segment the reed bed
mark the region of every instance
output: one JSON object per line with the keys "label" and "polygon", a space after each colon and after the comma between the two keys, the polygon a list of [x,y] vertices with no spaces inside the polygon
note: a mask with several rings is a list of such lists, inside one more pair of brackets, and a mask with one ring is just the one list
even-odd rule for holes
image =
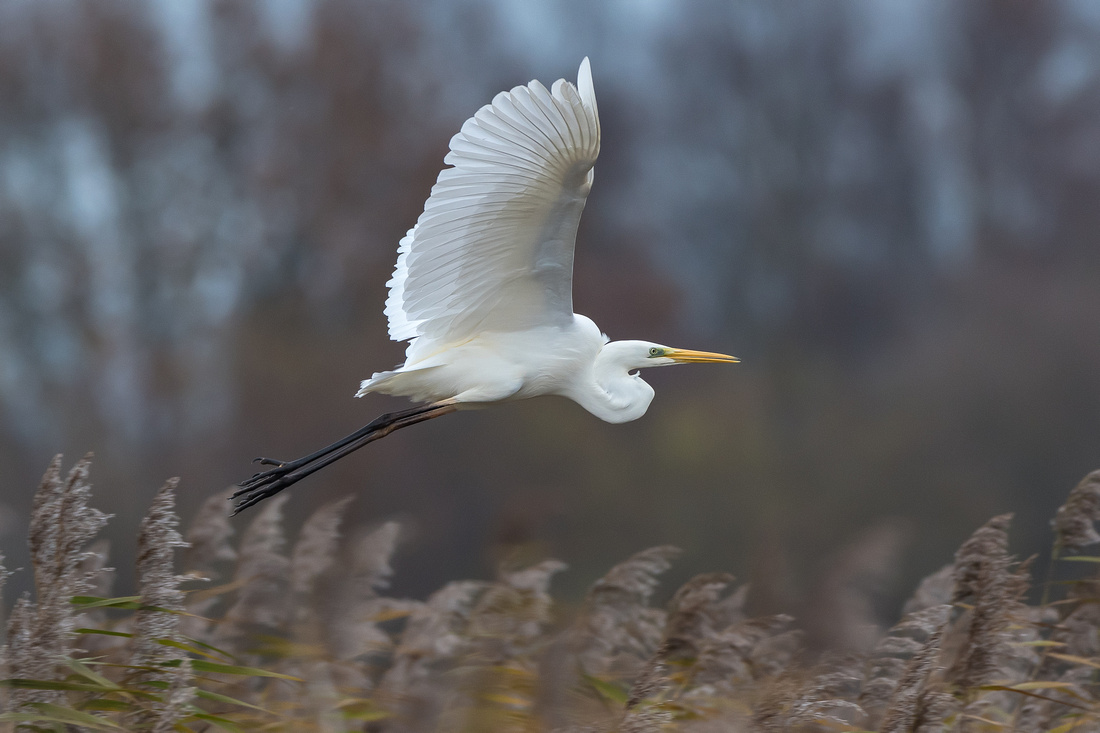
{"label": "reed bed", "polygon": [[897,623],[861,649],[823,651],[809,648],[798,620],[785,615],[753,616],[746,611],[746,589],[725,573],[702,574],[683,584],[663,607],[652,602],[660,577],[678,555],[673,547],[648,548],[619,563],[592,585],[579,609],[566,613],[550,595],[551,579],[566,567],[555,560],[501,572],[495,581],[452,581],[422,601],[390,597],[386,592],[400,527],[390,521],[349,541],[340,531],[347,499],[320,506],[290,542],[282,520],[283,495],[261,506],[235,542],[224,494],[210,498],[184,533],[174,509],[175,479],[160,488],[136,536],[138,596],[111,597],[107,550],[94,539],[109,518],[92,507],[89,457],[64,474],[60,455],[50,464],[36,495],[29,535],[36,594],[16,599],[6,623],[5,643],[0,652],[0,729],[46,731],[370,731],[375,732],[660,733],[880,731],[884,733],[951,731],[1100,731],[1098,558],[1084,553],[1100,542],[1100,470],[1084,478],[1054,518],[1051,568],[1080,569],[1077,579],[1052,581],[1050,569],[1034,591],[1032,564],[1009,555],[1010,514],[992,518],[961,545],[952,563],[922,582]]}

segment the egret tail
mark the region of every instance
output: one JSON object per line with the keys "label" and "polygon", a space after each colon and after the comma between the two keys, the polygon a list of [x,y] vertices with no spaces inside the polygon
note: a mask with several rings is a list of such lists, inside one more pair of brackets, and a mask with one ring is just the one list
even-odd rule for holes
{"label": "egret tail", "polygon": [[450,399],[419,406],[405,411],[384,414],[365,426],[330,445],[313,453],[293,461],[286,462],[268,458],[258,458],[253,462],[276,467],[256,474],[240,484],[238,489],[229,499],[235,502],[232,516],[278,493],[331,463],[376,440],[381,438],[398,429],[458,410],[458,402]]}

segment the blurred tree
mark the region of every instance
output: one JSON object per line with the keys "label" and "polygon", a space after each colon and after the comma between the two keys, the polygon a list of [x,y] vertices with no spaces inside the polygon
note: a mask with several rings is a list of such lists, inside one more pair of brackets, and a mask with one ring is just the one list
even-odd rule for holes
{"label": "blurred tree", "polygon": [[[586,587],[590,574],[643,546],[668,542],[688,549],[683,570],[784,566],[794,579],[822,573],[819,562],[886,515],[913,518],[916,559],[907,581],[938,566],[976,523],[997,512],[1032,509],[1047,517],[1064,490],[1094,465],[1100,438],[1096,210],[1100,181],[1100,13],[1093,2],[908,2],[581,2],[280,0],[115,2],[0,3],[0,457],[7,486],[30,487],[51,452],[96,450],[106,509],[121,513],[115,532],[137,525],[135,494],[180,472],[182,512],[246,472],[250,455],[297,453],[391,406],[349,400],[360,378],[401,360],[401,346],[386,341],[381,305],[397,242],[420,211],[453,133],[477,107],[511,84],[569,75],[583,54],[592,55],[606,140],[579,240],[575,303],[616,336],[675,334],[747,358],[736,375],[657,375],[659,398],[643,423],[609,429],[566,405],[524,406],[411,430],[299,491],[324,496],[357,491],[356,511],[372,517],[405,514],[410,531],[402,593],[426,590],[512,553],[551,551],[579,568],[564,581]],[[1034,547],[1046,528],[1020,522],[1017,537]],[[14,488],[3,497],[18,515],[31,501]],[[0,535],[18,565],[19,537]]]}

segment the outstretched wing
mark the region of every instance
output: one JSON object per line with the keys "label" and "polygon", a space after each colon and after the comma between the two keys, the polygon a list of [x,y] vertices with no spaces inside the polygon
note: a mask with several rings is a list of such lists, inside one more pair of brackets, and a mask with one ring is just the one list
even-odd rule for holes
{"label": "outstretched wing", "polygon": [[539,325],[568,322],[572,317],[572,267],[576,230],[593,179],[592,168],[599,152],[600,131],[588,58],[580,65],[577,88],[562,79],[548,91],[538,80],[497,95],[491,104],[480,109],[452,139],[444,162],[451,166],[442,171],[416,224],[401,241],[385,309],[391,338],[398,341],[421,336],[458,341],[485,330],[512,331]]}

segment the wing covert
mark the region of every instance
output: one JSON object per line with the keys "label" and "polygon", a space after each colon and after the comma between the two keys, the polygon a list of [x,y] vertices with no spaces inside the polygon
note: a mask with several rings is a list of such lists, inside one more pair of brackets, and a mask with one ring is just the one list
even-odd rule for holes
{"label": "wing covert", "polygon": [[583,59],[578,76],[578,87],[559,79],[549,91],[538,81],[501,93],[466,122],[451,141],[443,169],[416,224],[401,241],[385,309],[391,338],[400,341],[422,336],[458,341],[482,330],[510,331],[572,319],[572,265],[576,230],[592,181],[592,169],[599,152],[600,132],[588,58]]}

